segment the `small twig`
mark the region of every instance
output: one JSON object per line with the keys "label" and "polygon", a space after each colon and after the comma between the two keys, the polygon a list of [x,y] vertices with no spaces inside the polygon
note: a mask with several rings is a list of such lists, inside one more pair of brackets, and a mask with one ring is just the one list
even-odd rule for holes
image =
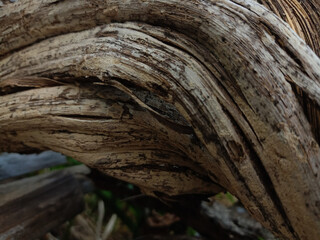
{"label": "small twig", "polygon": [[102,235],[102,240],[107,240],[110,235],[112,232],[115,225],[117,219],[117,215],[115,214],[113,214],[110,219],[106,226],[104,231]]}
{"label": "small twig", "polygon": [[96,229],[96,240],[101,240],[101,236],[102,224],[105,212],[104,202],[101,199],[98,204],[98,217]]}

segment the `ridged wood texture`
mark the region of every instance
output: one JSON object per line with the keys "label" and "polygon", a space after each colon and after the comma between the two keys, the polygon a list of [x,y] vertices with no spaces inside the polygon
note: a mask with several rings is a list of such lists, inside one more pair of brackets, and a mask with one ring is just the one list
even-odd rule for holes
{"label": "ridged wood texture", "polygon": [[320,74],[319,43],[319,3],[315,0],[304,1],[200,0],[164,0],[88,1],[27,0],[5,4],[0,10],[0,92],[0,151],[28,152],[50,149],[69,155],[108,174],[138,185],[148,194],[157,196],[199,193],[212,194],[226,189],[236,195],[255,218],[282,239],[318,240],[320,235],[320,159],[319,136]]}

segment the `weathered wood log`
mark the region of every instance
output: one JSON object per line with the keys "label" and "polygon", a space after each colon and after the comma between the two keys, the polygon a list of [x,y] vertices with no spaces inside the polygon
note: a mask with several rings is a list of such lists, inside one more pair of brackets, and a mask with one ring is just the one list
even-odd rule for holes
{"label": "weathered wood log", "polygon": [[[137,184],[148,194],[157,195],[157,191],[172,195],[192,193],[214,193],[226,188],[236,195],[256,219],[283,239],[317,240],[320,234],[320,130],[320,60],[316,54],[319,45],[319,30],[315,23],[319,22],[319,3],[315,0],[294,1],[204,0],[105,1],[98,4],[90,0],[70,1],[45,0],[40,3],[30,0],[13,4],[7,3],[0,9],[1,32],[0,59],[0,150],[20,152],[49,149],[62,152],[118,178]],[[302,21],[297,18],[290,24],[310,44],[314,51],[285,23],[259,3],[265,3],[274,11],[279,9],[275,3],[279,3],[284,10],[292,5],[309,17]],[[286,20],[292,21],[289,13]]]}
{"label": "weathered wood log", "polygon": [[[0,185],[0,240],[11,239],[21,240],[30,239],[34,239],[43,235],[47,232],[63,223],[82,211],[84,207],[82,185],[87,191],[87,184],[81,185],[74,175],[70,174],[67,170],[62,170],[36,176]],[[79,171],[78,166],[76,171]]]}
{"label": "weathered wood log", "polygon": [[46,168],[66,163],[66,157],[61,154],[50,151],[46,151],[39,154],[18,154],[14,153],[8,154],[9,153],[4,153],[0,155],[0,181],[9,178],[18,176]]}
{"label": "weathered wood log", "polygon": [[[147,187],[144,191],[162,191],[170,194],[211,192],[217,192],[222,189],[210,180],[206,175],[201,165],[197,165],[195,160],[186,160],[198,158],[197,162],[206,161],[203,159],[210,156],[205,150],[191,142],[198,140],[190,134],[179,134],[179,127],[183,131],[191,131],[190,127],[182,126],[172,123],[173,127],[179,126],[178,132],[171,129],[167,129],[165,124],[154,119],[151,113],[140,107],[130,99],[128,95],[113,88],[102,88],[94,87],[90,89],[69,85],[45,89],[43,93],[37,92],[33,95],[32,90],[20,93],[25,96],[17,94],[9,95],[16,98],[10,103],[17,102],[10,107],[24,108],[19,112],[24,116],[21,122],[10,121],[4,124],[0,131],[4,130],[0,141],[2,149],[9,151],[23,151],[30,137],[34,139],[35,148],[43,150],[49,148],[73,157],[91,166],[96,167],[120,179],[127,180],[141,187]],[[31,103],[24,106],[19,103],[21,98],[30,96],[36,97]],[[74,101],[78,101],[82,99],[81,107],[73,105]],[[24,128],[29,125],[30,131],[18,131],[20,127]],[[79,115],[73,114],[75,109],[82,111]],[[60,101],[61,94],[66,94],[65,100]],[[15,137],[17,141],[12,139],[12,132],[18,133]],[[2,113],[2,117],[6,118],[6,114]],[[150,180],[153,180],[153,184],[149,185]],[[0,104],[6,104],[4,99]],[[100,91],[99,95],[104,98],[95,95]],[[147,170],[154,173],[147,174]],[[60,142],[64,137],[66,141]],[[43,136],[47,141],[42,141]],[[42,116],[38,118],[40,111]],[[55,127],[59,124],[59,130]]]}

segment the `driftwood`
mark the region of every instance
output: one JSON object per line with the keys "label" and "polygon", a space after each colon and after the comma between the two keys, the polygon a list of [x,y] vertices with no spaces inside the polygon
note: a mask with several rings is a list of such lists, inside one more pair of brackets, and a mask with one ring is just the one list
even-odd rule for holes
{"label": "driftwood", "polygon": [[[50,149],[61,152],[115,177],[131,182],[141,187],[145,193],[156,196],[163,192],[170,196],[199,193],[212,194],[226,189],[238,197],[251,214],[267,228],[283,239],[318,240],[320,233],[320,120],[320,97],[319,20],[320,5],[318,0],[289,1],[285,0],[162,0],[146,1],[136,0],[120,1],[114,0],[98,2],[86,0],[74,1],[45,0],[41,1],[27,0],[14,3],[5,2],[0,11],[0,55],[0,151],[26,152]],[[265,8],[263,4],[282,17],[289,25]]]}
{"label": "driftwood", "polygon": [[[52,229],[63,223],[82,211],[84,206],[83,197],[83,191],[86,192],[89,190],[90,181],[84,181],[83,177],[73,175],[67,170],[61,170],[24,179],[0,185],[0,240],[11,239],[19,240],[32,239],[40,237]],[[87,170],[82,165],[81,168],[76,167],[76,172],[87,173]],[[81,178],[81,183],[76,179]]]}

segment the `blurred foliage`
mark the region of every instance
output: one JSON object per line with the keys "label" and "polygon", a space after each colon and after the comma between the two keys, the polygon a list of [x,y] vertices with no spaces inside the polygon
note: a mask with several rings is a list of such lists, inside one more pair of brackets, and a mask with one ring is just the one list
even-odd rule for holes
{"label": "blurred foliage", "polygon": [[48,168],[47,171],[50,170],[48,171],[58,170],[68,167],[79,165],[83,165],[81,164],[83,163],[79,162],[71,157],[66,157],[67,163],[60,165],[59,165],[52,167]]}
{"label": "blurred foliage", "polygon": [[220,193],[215,195],[213,199],[213,200],[218,201],[226,206],[229,206],[230,207],[239,202],[239,201],[235,196],[228,192],[224,193]]}
{"label": "blurred foliage", "polygon": [[[98,204],[101,199],[105,206],[105,212],[103,222],[103,226],[107,225],[110,218],[114,213],[118,217],[111,236],[107,239],[114,240],[131,240],[143,235],[147,235],[152,233],[173,235],[178,234],[184,234],[190,236],[199,236],[196,230],[184,224],[178,217],[171,213],[165,208],[157,208],[157,206],[148,206],[139,202],[143,201],[145,196],[142,194],[136,195],[140,190],[132,184],[119,181],[116,186],[125,190],[127,189],[127,196],[119,195],[114,190],[102,189],[97,188],[93,193],[86,194],[84,198],[85,202],[85,211],[75,218],[67,222],[57,229],[53,230],[50,234],[60,240],[96,240],[96,227],[99,215]],[[70,157],[67,157],[67,163],[62,165],[57,166],[41,170],[33,174],[38,174],[50,171],[59,170],[64,168],[81,164],[81,163]],[[78,234],[73,234],[76,230]],[[72,229],[76,229],[74,232]]]}
{"label": "blurred foliage", "polygon": [[[51,232],[39,239],[42,240],[130,240],[137,239],[141,236],[147,236],[151,234],[160,235],[182,235],[192,237],[200,237],[200,235],[196,230],[182,222],[179,217],[172,213],[167,206],[159,201],[155,204],[156,200],[152,199],[152,204],[145,204],[151,198],[140,193],[140,190],[132,184],[128,183],[109,177],[100,173],[106,178],[98,179],[92,179],[96,185],[95,191],[84,196],[85,208],[83,212]],[[66,157],[66,163],[16,177],[18,179],[29,177],[82,164],[71,157]],[[240,204],[239,200],[229,192],[221,193],[207,199],[210,201],[217,201],[228,207],[232,207],[236,204]],[[103,239],[103,229],[107,228],[113,218],[112,231],[111,236]],[[101,218],[101,204],[105,206],[102,216],[102,227],[97,227]],[[260,235],[256,240],[265,240]],[[92,172],[99,172],[92,168]],[[97,229],[101,232],[98,234]],[[90,174],[89,178],[93,177]]]}
{"label": "blurred foliage", "polygon": [[186,235],[195,237],[198,236],[199,236],[199,234],[196,230],[191,227],[188,227],[186,233]]}

